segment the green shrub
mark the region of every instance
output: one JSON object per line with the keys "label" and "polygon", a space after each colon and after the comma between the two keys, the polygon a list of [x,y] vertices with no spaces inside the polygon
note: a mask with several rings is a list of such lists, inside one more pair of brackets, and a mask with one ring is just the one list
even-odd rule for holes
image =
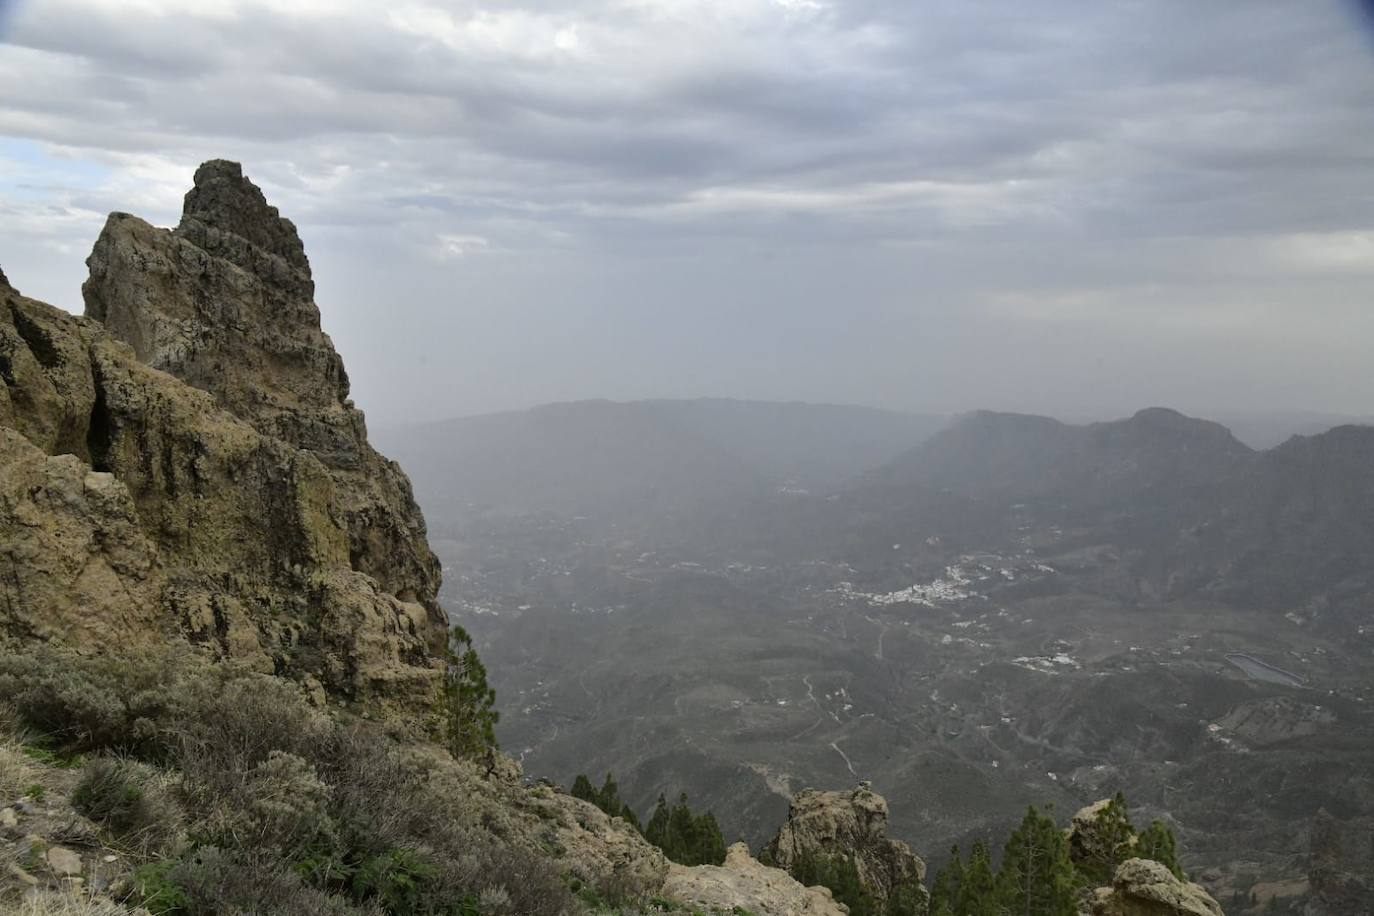
{"label": "green shrub", "polygon": [[402,916],[420,913],[425,896],[426,885],[432,884],[439,873],[438,869],[411,850],[393,849],[381,855],[370,858],[361,864],[353,875],[352,886],[354,896],[359,899],[376,901],[387,913]]}
{"label": "green shrub", "polygon": [[[490,804],[475,802],[467,768],[400,746],[370,725],[341,725],[311,706],[301,691],[289,681],[207,661],[187,650],[165,650],[130,659],[90,658],[47,647],[0,658],[0,691],[24,726],[47,735],[58,756],[92,752],[122,754],[93,760],[82,778],[81,804],[113,833],[139,836],[140,824],[161,822],[163,816],[147,810],[158,782],[142,764],[155,764],[177,773],[176,799],[184,811],[184,835],[193,847],[179,858],[140,868],[131,898],[169,916],[245,913],[268,916],[302,913],[470,916],[505,914],[562,916],[576,906],[555,865],[535,852],[503,842]],[[468,733],[485,740],[495,719],[481,669],[468,664],[449,693],[474,715]]]}
{"label": "green shrub", "polygon": [[189,912],[190,900],[180,886],[171,876],[178,863],[174,860],[164,860],[146,864],[137,869],[132,877],[134,901],[154,916],[177,916]]}
{"label": "green shrub", "polygon": [[0,693],[14,708],[22,722],[50,740],[59,751],[123,750],[152,756],[156,742],[152,723],[175,696],[165,688],[176,678],[180,667],[170,654],[154,658],[82,657],[69,650],[40,646],[29,652],[0,655]]}
{"label": "green shrub", "polygon": [[219,916],[223,914],[251,914],[255,916],[383,916],[382,910],[374,906],[356,906],[338,896],[313,887],[274,857],[250,851],[232,851],[207,847],[173,864],[163,874],[180,896],[180,908],[169,916]]}

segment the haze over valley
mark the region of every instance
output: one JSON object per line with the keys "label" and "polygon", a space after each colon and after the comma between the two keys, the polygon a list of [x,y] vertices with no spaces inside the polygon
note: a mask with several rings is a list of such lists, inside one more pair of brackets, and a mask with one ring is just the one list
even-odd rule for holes
{"label": "haze over valley", "polygon": [[1256,451],[1216,423],[1157,407],[1114,422],[1077,426],[1042,417],[983,412],[945,419],[833,406],[709,401],[568,404],[378,434],[386,449],[409,467],[445,571],[444,604],[491,660],[503,715],[499,736],[530,774],[568,781],[577,772],[615,772],[626,798],[645,808],[665,786],[681,788],[716,811],[726,832],[760,843],[801,787],[869,781],[892,802],[893,833],[936,856],[951,843],[1001,835],[1031,801],[1071,811],[1117,789],[1178,828],[1194,870],[1221,901],[1280,893],[1286,906],[1306,892],[1309,822],[1325,807],[1369,828],[1374,814],[1374,620],[1374,427],[1349,424]]}

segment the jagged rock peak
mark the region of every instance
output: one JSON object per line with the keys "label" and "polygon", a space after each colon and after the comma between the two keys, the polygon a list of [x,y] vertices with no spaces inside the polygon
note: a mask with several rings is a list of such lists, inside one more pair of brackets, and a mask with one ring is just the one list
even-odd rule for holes
{"label": "jagged rock peak", "polygon": [[176,232],[212,254],[227,258],[256,273],[251,250],[244,250],[240,242],[246,242],[262,252],[282,259],[289,266],[309,278],[310,270],[304,247],[294,224],[268,203],[262,191],[244,175],[240,163],[215,158],[204,163],[195,171],[193,188],[185,195],[182,218]]}
{"label": "jagged rock peak", "polygon": [[2,268],[0,268],[0,287],[10,287],[9,282]]}
{"label": "jagged rock peak", "polygon": [[[198,168],[178,228],[169,232],[122,212],[110,216],[87,262],[91,276],[83,286],[87,314],[133,347],[141,360],[216,395],[222,405],[261,428],[276,426],[281,413],[300,410],[335,411],[344,406],[350,386],[343,364],[322,327],[306,256],[295,226],[276,211],[235,162],[213,159]],[[271,433],[307,445],[288,431],[271,427]]]}
{"label": "jagged rock peak", "polygon": [[306,259],[294,225],[269,204],[237,163],[214,159],[199,167],[177,230],[162,229],[129,214],[111,214],[87,261],[91,275],[83,286],[87,317],[100,322],[111,336],[130,345],[138,360],[211,395],[216,405],[265,436],[306,452],[327,471],[334,495],[332,514],[346,528],[352,569],[375,579],[383,591],[405,602],[418,602],[430,616],[424,628],[435,649],[442,649],[445,628],[437,600],[440,566],[427,545],[423,519],[404,474],[370,447],[363,416],[348,399],[349,384],[342,360],[323,330]]}

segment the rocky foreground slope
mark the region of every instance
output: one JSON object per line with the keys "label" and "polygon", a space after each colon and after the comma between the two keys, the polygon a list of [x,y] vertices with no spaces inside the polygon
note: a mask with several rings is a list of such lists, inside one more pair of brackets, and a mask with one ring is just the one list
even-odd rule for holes
{"label": "rocky foreground slope", "polygon": [[[56,912],[79,890],[86,912],[110,912],[110,897],[134,887],[172,912],[197,912],[192,899],[227,901],[270,891],[338,913],[397,911],[417,886],[469,888],[498,879],[486,861],[504,863],[513,873],[445,912],[519,913],[521,893],[548,912],[604,911],[600,889],[619,888],[622,899],[663,898],[653,911],[839,916],[849,911],[824,888],[808,888],[735,845],[721,866],[673,866],[626,823],[547,785],[527,786],[511,761],[463,762],[420,740],[400,745],[356,722],[379,717],[413,740],[425,731],[445,669],[446,621],[436,600],[440,575],[405,474],[370,447],[362,415],[350,403],[344,365],[323,331],[301,238],[232,162],[201,165],[176,230],[158,229],[128,214],[111,214],[90,258],[84,318],[26,298],[0,278],[0,687],[0,802],[0,851],[7,863],[0,894],[21,894],[35,913]],[[865,786],[851,793],[802,793],[766,856],[784,867],[815,857],[853,859],[865,892],[880,903],[921,884],[925,865],[903,844],[886,838],[887,803]],[[1098,894],[1103,913],[1194,912],[1128,903],[1139,881],[1119,879]],[[65,758],[27,742],[34,722],[49,728]],[[352,877],[300,877],[323,860]],[[135,815],[156,835],[111,833]],[[274,843],[280,860],[258,866],[249,854]],[[263,834],[244,848],[245,824]]]}

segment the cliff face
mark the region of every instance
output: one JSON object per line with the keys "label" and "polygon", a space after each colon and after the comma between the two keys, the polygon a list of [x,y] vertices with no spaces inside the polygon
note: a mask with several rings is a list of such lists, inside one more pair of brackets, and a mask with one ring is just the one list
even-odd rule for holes
{"label": "cliff face", "polygon": [[87,261],[92,275],[83,287],[87,316],[102,323],[112,336],[131,345],[140,360],[214,396],[216,404],[262,434],[311,453],[333,480],[354,567],[404,601],[419,602],[438,620],[439,566],[426,541],[424,524],[405,474],[369,446],[363,416],[348,399],[349,383],[342,361],[322,327],[309,265],[293,223],[279,216],[235,163],[215,159],[199,167],[178,228],[169,232],[124,214],[112,214]]}
{"label": "cliff face", "polygon": [[447,627],[436,600],[440,574],[405,475],[368,445],[362,416],[348,400],[344,366],[320,326],[309,269],[299,238],[234,164],[216,160],[201,167],[177,230],[157,229],[129,215],[112,214],[88,262],[87,318],[76,318],[0,284],[0,555],[8,571],[0,588],[0,631],[98,650],[181,634],[222,654],[320,686],[340,699],[413,714],[427,706],[437,682]]}

